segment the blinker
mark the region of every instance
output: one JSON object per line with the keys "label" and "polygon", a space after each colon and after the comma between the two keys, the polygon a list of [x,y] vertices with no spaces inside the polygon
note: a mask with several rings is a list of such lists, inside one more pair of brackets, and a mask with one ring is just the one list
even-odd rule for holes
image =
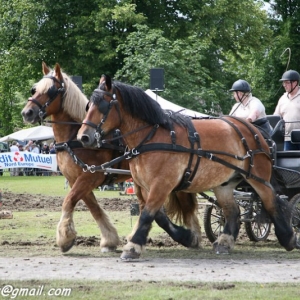
{"label": "blinker", "polygon": [[108,113],[110,103],[109,103],[103,99],[101,99],[100,103],[99,101],[99,105],[98,107],[99,111],[105,115]]}

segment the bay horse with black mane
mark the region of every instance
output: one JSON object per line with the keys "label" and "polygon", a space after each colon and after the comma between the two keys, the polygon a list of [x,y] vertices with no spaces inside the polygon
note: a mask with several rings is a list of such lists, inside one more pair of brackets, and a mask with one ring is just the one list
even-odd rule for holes
{"label": "bay horse with black mane", "polygon": [[[61,218],[57,226],[56,241],[62,252],[68,251],[73,245],[76,237],[76,233],[73,218],[74,209],[80,198],[84,201],[97,223],[102,234],[100,245],[101,252],[114,251],[120,242],[118,234],[105,212],[99,205],[92,190],[102,185],[124,181],[130,177],[128,161],[125,160],[113,166],[119,169],[129,171],[118,174],[106,174],[102,172],[95,172],[94,166],[100,165],[124,153],[123,142],[112,134],[108,137],[114,137],[117,141],[105,144],[101,149],[85,149],[76,139],[77,132],[85,116],[88,100],[68,75],[61,70],[58,63],[52,71],[45,63],[41,63],[44,76],[34,87],[32,94],[22,112],[24,121],[34,124],[50,116],[56,142],[57,158],[60,170],[69,182],[71,189],[63,201]],[[173,194],[169,201],[175,208],[168,215],[177,219],[187,227],[183,232],[193,232],[195,237],[193,246],[197,247],[201,239],[201,231],[197,215],[197,200],[195,194]],[[157,216],[158,221],[171,237],[181,243],[186,245],[185,238],[178,239],[177,226],[171,223],[162,210]],[[136,226],[129,237],[134,234]]]}
{"label": "bay horse with black mane", "polygon": [[[145,246],[148,234],[153,220],[163,205],[168,194],[178,190],[195,193],[212,189],[225,217],[225,223],[224,230],[213,245],[216,253],[228,253],[233,247],[240,228],[239,210],[233,195],[234,188],[244,179],[259,196],[275,227],[275,233],[281,245],[289,251],[299,247],[296,236],[293,231],[288,218],[289,209],[286,203],[275,192],[270,182],[273,164],[270,154],[269,146],[259,131],[245,120],[227,116],[220,118],[191,119],[180,114],[162,110],[158,103],[149,97],[144,91],[139,88],[116,81],[112,82],[107,75],[101,81],[101,85],[93,93],[90,106],[77,137],[87,148],[93,146],[100,140],[109,140],[108,133],[115,128],[119,128],[128,148],[126,153],[118,159],[104,164],[103,169],[122,159],[129,159],[131,173],[135,183],[137,196],[145,205],[140,217],[137,229],[131,240],[123,247],[122,259],[130,259],[139,258]],[[191,242],[193,238],[185,237]]]}

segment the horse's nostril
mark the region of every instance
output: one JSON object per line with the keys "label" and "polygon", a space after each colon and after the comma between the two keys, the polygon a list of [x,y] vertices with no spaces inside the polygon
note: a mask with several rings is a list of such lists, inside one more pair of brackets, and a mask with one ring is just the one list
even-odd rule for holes
{"label": "horse's nostril", "polygon": [[82,135],[80,141],[83,143],[88,143],[89,141],[89,136],[87,135]]}
{"label": "horse's nostril", "polygon": [[33,115],[33,111],[34,110],[30,109],[26,111],[22,111],[22,116],[25,117],[29,117]]}

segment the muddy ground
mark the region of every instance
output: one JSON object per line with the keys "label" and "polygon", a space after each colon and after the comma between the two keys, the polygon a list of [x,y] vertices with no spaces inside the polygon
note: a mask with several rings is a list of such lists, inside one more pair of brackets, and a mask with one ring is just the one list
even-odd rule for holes
{"label": "muddy ground", "polygon": [[[284,255],[281,251],[278,259],[274,258],[262,257],[258,259],[239,258],[233,254],[221,258],[211,259],[188,258],[180,259],[164,257],[160,257],[159,251],[155,252],[158,256],[148,259],[147,254],[138,261],[123,262],[119,259],[120,249],[117,253],[102,255],[99,250],[99,237],[78,237],[75,246],[86,247],[86,254],[60,254],[53,257],[46,257],[42,255],[30,255],[30,248],[38,245],[13,245],[20,250],[15,257],[0,257],[0,279],[12,280],[57,279],[124,280],[148,280],[203,281],[232,282],[236,281],[259,282],[300,282],[300,263],[298,258],[283,259]],[[8,192],[3,192],[3,204],[2,209],[14,211],[30,211],[40,209],[45,209],[49,211],[61,211],[62,198],[38,195],[20,194],[15,194]],[[128,211],[131,203],[136,202],[131,198],[123,199],[98,199],[100,204],[106,211]],[[160,239],[150,242],[147,246],[151,251],[151,247],[162,247],[166,249],[179,246],[164,234]],[[76,210],[87,210],[83,203],[79,201]],[[241,234],[239,238],[239,244],[248,239],[245,235]],[[1,247],[9,246],[2,243]]]}

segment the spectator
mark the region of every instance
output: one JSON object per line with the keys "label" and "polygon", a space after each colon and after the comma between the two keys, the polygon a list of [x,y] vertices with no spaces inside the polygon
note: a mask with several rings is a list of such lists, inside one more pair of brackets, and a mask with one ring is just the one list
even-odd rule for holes
{"label": "spectator", "polygon": [[[23,146],[22,144],[18,144],[18,148],[20,152],[23,152],[24,151]],[[25,169],[21,168],[19,170],[19,176],[24,176],[24,170]]]}
{"label": "spectator", "polygon": [[49,149],[49,153],[52,154],[56,154],[55,146],[54,143],[50,143]]}
{"label": "spectator", "polygon": [[[10,147],[10,152],[18,152],[19,150],[18,145],[16,141],[13,141],[11,146]],[[10,176],[18,176],[19,174],[19,168],[10,168]]]}
{"label": "spectator", "polygon": [[[49,154],[50,150],[49,152],[49,147],[47,143],[45,141],[41,149],[41,154]],[[42,170],[42,175],[45,176],[50,176],[50,174],[48,170]]]}
{"label": "spectator", "polygon": [[43,145],[42,150],[41,148],[41,153],[44,154],[49,154],[49,147],[47,143],[45,142]]}
{"label": "spectator", "polygon": [[285,92],[279,100],[275,110],[274,115],[279,115],[286,122],[285,129],[284,151],[293,150],[300,150],[300,144],[293,144],[291,141],[291,131],[294,129],[300,129],[300,91],[299,84],[300,76],[298,72],[293,70],[289,70],[284,73],[279,81],[281,81],[284,88]]}

